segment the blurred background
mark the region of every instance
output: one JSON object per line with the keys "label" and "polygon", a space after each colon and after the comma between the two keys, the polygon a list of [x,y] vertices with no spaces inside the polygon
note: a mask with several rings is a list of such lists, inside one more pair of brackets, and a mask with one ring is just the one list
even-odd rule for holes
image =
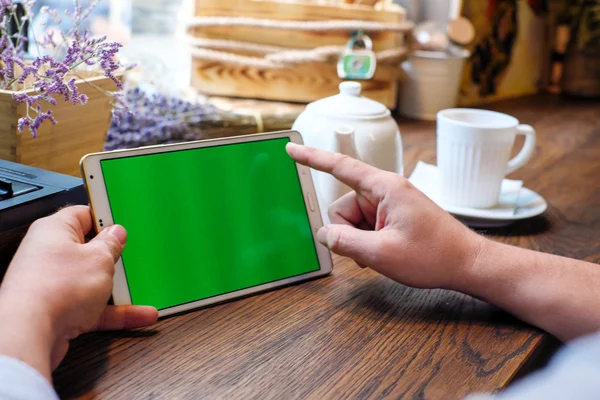
{"label": "blurred background", "polygon": [[[463,68],[457,102],[462,105],[474,105],[529,94],[548,88],[555,92],[566,90],[576,95],[600,86],[589,83],[597,81],[590,70],[591,65],[596,65],[600,51],[600,0],[393,0],[393,2],[406,10],[406,19],[417,24],[434,21],[442,25],[459,15],[469,20],[475,30],[475,37],[466,47],[470,55]],[[107,34],[110,39],[127,45],[123,53],[124,61],[132,61],[142,66],[136,79],[150,81],[168,91],[176,91],[190,87],[192,62],[184,40],[186,23],[195,15],[202,15],[202,9],[208,2],[189,0],[100,0],[85,26],[96,34]],[[311,5],[322,4],[366,7],[391,4],[392,0],[372,1],[336,0],[297,0],[292,3]],[[43,6],[66,9],[73,6],[71,0],[38,0],[36,12]],[[44,24],[42,13],[38,18],[37,29],[52,29],[52,24]],[[80,0],[84,8],[96,0]],[[566,63],[569,71],[564,77],[562,66]],[[226,5],[222,5],[223,12],[228,13]],[[200,37],[213,37],[211,32]],[[245,4],[251,0],[239,0]],[[559,61],[561,66],[552,66]]]}
{"label": "blurred background", "polygon": [[[167,90],[189,85],[189,76],[190,62],[184,46],[175,36],[181,26],[180,22],[184,11],[183,4],[185,0],[100,0],[91,13],[83,22],[82,27],[97,36],[107,35],[110,41],[115,41],[126,45],[121,54],[124,62],[134,62],[139,65],[143,65],[143,78],[158,83]],[[34,8],[36,17],[33,28],[37,32],[59,28],[66,32],[71,22],[68,18],[63,18],[59,21],[52,20],[45,14],[39,11],[45,6],[62,11],[73,9],[73,2],[69,0],[38,0]],[[94,0],[78,0],[84,10],[97,1]]]}

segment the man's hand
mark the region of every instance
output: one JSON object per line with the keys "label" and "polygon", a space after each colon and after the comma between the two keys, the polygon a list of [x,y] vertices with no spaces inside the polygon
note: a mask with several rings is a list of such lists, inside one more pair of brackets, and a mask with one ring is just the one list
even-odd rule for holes
{"label": "man's hand", "polygon": [[403,284],[423,288],[446,288],[469,294],[502,308],[522,319],[545,330],[564,341],[600,330],[600,269],[598,265],[506,245],[489,240],[472,232],[436,205],[399,175],[382,171],[348,157],[289,143],[287,150],[293,160],[332,175],[355,190],[333,204],[328,210],[333,224],[318,231],[318,239],[338,254],[350,257],[363,266],[367,266]]}
{"label": "man's hand", "polygon": [[0,341],[0,354],[12,356],[26,361],[49,379],[52,368],[56,368],[67,352],[69,341],[90,330],[122,329],[140,327],[152,324],[157,320],[157,310],[152,307],[107,307],[113,285],[114,266],[123,251],[127,236],[125,229],[120,226],[113,226],[104,230],[88,243],[85,243],[85,237],[92,227],[92,219],[88,207],[78,206],[64,209],[49,217],[38,220],[32,225],[10,265],[0,290],[0,318],[4,327]]}
{"label": "man's hand", "polygon": [[328,213],[333,224],[318,231],[318,239],[335,253],[350,257],[363,266],[369,267],[403,284],[421,288],[455,288],[455,282],[462,279],[473,266],[484,239],[471,231],[444,211],[400,175],[380,170],[349,157],[288,143],[287,151],[294,160],[315,169],[331,174],[354,190],[331,205]]}

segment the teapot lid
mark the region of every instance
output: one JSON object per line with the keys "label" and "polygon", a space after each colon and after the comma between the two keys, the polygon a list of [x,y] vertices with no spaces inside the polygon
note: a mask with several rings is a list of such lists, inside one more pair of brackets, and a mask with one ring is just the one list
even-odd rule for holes
{"label": "teapot lid", "polygon": [[360,96],[362,88],[360,82],[347,81],[340,83],[339,87],[340,93],[314,102],[309,105],[310,109],[321,114],[331,116],[354,117],[366,117],[370,118],[386,116],[390,115],[390,111],[382,104],[376,101]]}

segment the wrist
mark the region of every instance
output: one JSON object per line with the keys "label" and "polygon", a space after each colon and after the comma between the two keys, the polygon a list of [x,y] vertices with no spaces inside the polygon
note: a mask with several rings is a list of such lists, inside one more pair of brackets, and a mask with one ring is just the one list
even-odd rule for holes
{"label": "wrist", "polygon": [[532,272],[530,269],[520,267],[524,258],[522,249],[481,237],[477,254],[466,274],[463,284],[459,291],[479,299],[496,305],[502,308],[508,291],[514,294],[522,289]]}
{"label": "wrist", "polygon": [[456,280],[454,287],[451,289],[470,295],[481,298],[481,292],[484,292],[489,285],[490,275],[490,270],[495,268],[491,260],[498,259],[500,250],[499,247],[501,244],[476,234],[476,238],[472,242],[467,251],[468,256],[461,270],[461,279]]}
{"label": "wrist", "polygon": [[0,291],[0,320],[3,326],[3,332],[0,338],[0,354],[21,360],[35,369],[51,382],[51,360],[52,350],[56,340],[55,330],[51,319],[41,306],[28,300],[25,296],[13,296],[8,293]]}

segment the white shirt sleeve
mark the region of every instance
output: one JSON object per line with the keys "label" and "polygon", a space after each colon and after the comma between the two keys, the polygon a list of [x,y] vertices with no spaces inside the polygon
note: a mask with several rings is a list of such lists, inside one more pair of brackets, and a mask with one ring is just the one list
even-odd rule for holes
{"label": "white shirt sleeve", "polygon": [[58,400],[58,396],[48,381],[36,370],[20,360],[0,355],[0,400]]}

